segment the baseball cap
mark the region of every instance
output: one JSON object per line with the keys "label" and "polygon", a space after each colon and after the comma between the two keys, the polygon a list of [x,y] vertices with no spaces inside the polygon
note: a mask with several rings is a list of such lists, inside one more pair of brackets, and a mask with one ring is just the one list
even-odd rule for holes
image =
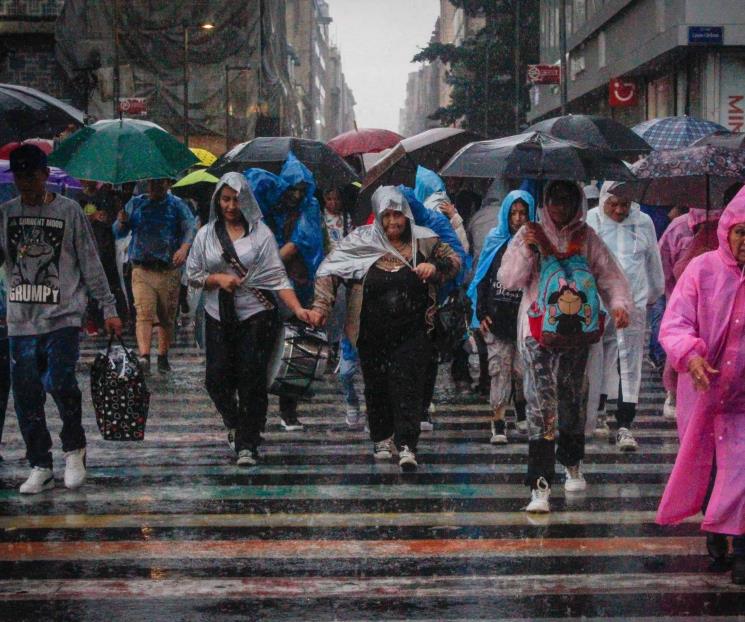
{"label": "baseball cap", "polygon": [[11,172],[16,173],[28,173],[46,169],[48,165],[46,153],[37,146],[32,144],[23,144],[9,153],[9,163]]}

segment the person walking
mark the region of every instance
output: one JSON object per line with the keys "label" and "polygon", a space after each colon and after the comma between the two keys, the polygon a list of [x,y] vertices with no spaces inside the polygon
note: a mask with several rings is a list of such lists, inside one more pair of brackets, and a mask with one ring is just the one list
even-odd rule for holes
{"label": "person walking", "polygon": [[[531,500],[525,510],[529,512],[550,512],[550,488],[553,482],[557,460],[566,468],[565,491],[572,492],[584,490],[587,486],[581,470],[585,444],[586,395],[585,376],[589,345],[575,336],[576,346],[561,349],[542,345],[531,333],[528,320],[528,310],[538,303],[541,266],[547,258],[576,256],[584,261],[605,306],[610,309],[617,328],[626,328],[632,303],[628,281],[605,244],[585,222],[586,204],[580,185],[567,181],[553,181],[546,186],[544,197],[545,208],[539,223],[528,223],[517,232],[507,247],[497,277],[507,290],[523,289],[519,314],[518,341],[524,364],[524,388],[529,432],[527,473],[524,483],[531,488]],[[573,294],[569,307],[573,306],[580,294]]]}
{"label": "person walking", "polygon": [[[597,410],[596,435],[607,438],[609,433],[605,412],[606,400],[617,400],[616,421],[616,447],[622,451],[630,452],[638,450],[638,444],[631,431],[636,412],[641,382],[642,364],[644,357],[648,306],[654,304],[664,293],[664,276],[653,221],[641,211],[639,205],[611,194],[614,182],[605,182],[601,189],[598,207],[588,211],[587,222],[611,251],[623,270],[629,282],[633,284],[633,303],[629,326],[621,331],[616,329],[611,318],[606,324],[604,335],[599,343],[592,346],[589,365],[591,386],[597,386],[598,390],[589,392],[591,396],[589,408]],[[599,400],[595,397],[599,391]]]}
{"label": "person walking", "polygon": [[186,275],[190,286],[206,290],[205,302],[206,388],[227,428],[228,442],[237,455],[237,465],[249,467],[258,463],[261,437],[265,425],[268,404],[267,385],[267,369],[279,328],[279,319],[275,293],[300,320],[307,321],[309,312],[301,307],[283,266],[273,234],[263,222],[260,209],[244,176],[233,172],[222,176],[213,196],[209,223],[199,230],[187,262]]}
{"label": "person walking", "polygon": [[132,234],[127,256],[132,264],[131,282],[136,312],[136,335],[140,357],[140,363],[146,372],[150,370],[150,357],[153,327],[158,326],[158,345],[157,368],[159,372],[164,373],[171,371],[168,353],[174,333],[182,268],[187,258],[196,230],[196,223],[191,211],[184,201],[169,192],[167,179],[150,179],[147,186],[149,192],[131,198],[124,209],[119,212],[117,220],[112,227],[117,240]]}
{"label": "person walking", "polygon": [[54,487],[52,441],[46,423],[44,409],[47,392],[53,397],[62,420],[61,441],[66,463],[64,477],[65,487],[72,489],[80,487],[86,479],[86,438],[82,423],[82,397],[75,374],[79,353],[80,332],[89,291],[102,307],[107,332],[121,335],[122,325],[116,311],[116,303],[100,261],[90,224],[76,202],[45,190],[49,172],[45,152],[33,145],[23,145],[10,152],[10,167],[20,196],[4,204],[0,209],[0,259],[4,262],[7,276],[7,323],[13,392],[16,412],[32,473],[19,489],[22,494],[35,494]]}
{"label": "person walking", "polygon": [[525,223],[535,221],[535,207],[533,198],[528,192],[517,190],[509,193],[502,202],[497,224],[486,237],[476,270],[468,289],[474,311],[472,326],[478,327],[487,347],[490,382],[490,404],[492,411],[491,444],[506,444],[508,440],[505,421],[505,413],[511,397],[514,401],[518,425],[526,428],[525,401],[522,388],[522,361],[517,349],[517,336],[518,314],[521,298],[521,290],[507,290],[496,277],[510,240]]}
{"label": "person walking", "polygon": [[332,310],[338,289],[344,281],[350,286],[347,307],[346,334],[358,349],[364,382],[368,421],[375,460],[386,460],[392,457],[394,443],[399,455],[399,465],[405,472],[417,469],[416,451],[420,432],[420,414],[424,406],[428,368],[436,354],[431,338],[438,285],[456,276],[460,268],[460,257],[430,229],[415,225],[411,210],[401,191],[391,186],[377,188],[371,199],[375,223],[357,228],[322,263],[317,273],[311,319],[314,325],[323,325]]}
{"label": "person walking", "polygon": [[660,341],[673,368],[678,372],[677,395],[677,422],[680,445],[673,469],[661,500],[656,519],[662,525],[675,524],[703,510],[704,518],[701,527],[707,534],[707,548],[718,569],[726,567],[728,548],[727,535],[733,535],[733,551],[732,582],[745,585],[745,426],[745,350],[742,346],[745,341],[745,191],[740,191],[724,210],[717,227],[718,249],[701,255],[691,261],[681,276],[669,300],[660,331]]}

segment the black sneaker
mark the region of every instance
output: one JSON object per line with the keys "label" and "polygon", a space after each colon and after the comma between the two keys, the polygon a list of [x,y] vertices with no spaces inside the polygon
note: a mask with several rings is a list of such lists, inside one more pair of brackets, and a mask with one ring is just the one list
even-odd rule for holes
{"label": "black sneaker", "polygon": [[302,431],[304,428],[303,424],[298,420],[297,414],[293,412],[294,413],[280,413],[280,424],[282,428],[286,431]]}
{"label": "black sneaker", "polygon": [[171,371],[171,367],[169,363],[167,355],[157,355],[157,367],[158,371],[162,373],[166,373]]}

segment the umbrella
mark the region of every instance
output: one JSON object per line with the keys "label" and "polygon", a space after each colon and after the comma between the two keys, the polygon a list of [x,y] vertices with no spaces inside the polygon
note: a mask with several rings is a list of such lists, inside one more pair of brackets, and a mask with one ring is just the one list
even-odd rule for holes
{"label": "umbrella", "polygon": [[11,152],[12,151],[23,144],[32,144],[38,146],[45,154],[49,155],[53,149],[53,143],[51,140],[36,138],[28,139],[21,142],[12,141],[0,147],[0,160],[7,160]]}
{"label": "umbrella", "polygon": [[610,151],[620,158],[630,158],[649,153],[651,149],[650,145],[636,133],[624,125],[610,118],[594,115],[570,114],[545,120],[530,126],[525,132],[540,131],[555,137]]}
{"label": "umbrella", "polygon": [[49,163],[60,167],[77,178],[111,183],[116,185],[139,180],[161,178],[175,178],[184,170],[199,162],[195,155],[182,143],[156,125],[147,121],[128,119],[101,120],[81,129],[63,141],[49,157]]}
{"label": "umbrella", "polygon": [[261,168],[278,175],[290,151],[312,172],[319,187],[323,189],[339,188],[360,180],[354,170],[335,152],[324,143],[313,140],[291,137],[258,137],[235,147],[221,156],[210,168],[210,172],[218,177],[229,171],[241,172],[249,168]]}
{"label": "umbrella", "polygon": [[41,136],[51,138],[57,135],[70,125],[81,126],[85,121],[84,113],[53,97],[31,88],[16,85],[0,84],[0,144]]}
{"label": "umbrella", "polygon": [[376,153],[395,146],[398,142],[402,140],[403,136],[389,130],[369,128],[362,128],[364,129],[353,130],[340,134],[332,139],[326,144],[343,158],[352,155],[359,155],[367,153]]}
{"label": "umbrella", "polygon": [[[79,180],[70,176],[64,171],[55,167],[50,167],[50,175],[47,181],[47,189],[52,192],[62,192],[66,194],[68,190],[72,190],[79,191],[82,187]],[[8,193],[4,192],[0,193],[4,198],[8,198],[8,194],[11,196],[16,196],[14,184],[14,178],[9,166],[9,161],[4,159],[0,159],[0,186],[5,186],[12,185],[13,189]]]}
{"label": "umbrella", "polygon": [[731,149],[745,149],[745,133],[737,132],[731,132],[727,130],[722,131],[720,130],[706,136],[695,141],[691,146],[713,146]]}
{"label": "umbrella", "polygon": [[217,156],[216,156],[211,152],[205,149],[199,148],[190,148],[190,150],[198,159],[200,164],[206,167],[211,166],[217,160]]}
{"label": "umbrella", "polygon": [[402,140],[368,170],[353,213],[353,219],[357,225],[365,222],[370,212],[370,199],[375,190],[382,185],[394,185],[403,184],[413,187],[415,183],[417,165],[437,171],[458,149],[471,142],[482,138],[476,133],[458,128],[433,128]]}
{"label": "umbrella", "polygon": [[173,189],[190,187],[202,183],[214,185],[218,183],[219,179],[204,169],[200,169],[188,174],[176,182],[172,187]]}
{"label": "umbrella", "polygon": [[673,117],[658,118],[646,121],[633,127],[632,130],[648,142],[654,150],[666,150],[689,146],[695,141],[703,137],[718,131],[727,130],[722,126],[716,123],[687,116],[677,116]]}
{"label": "umbrella", "polygon": [[655,205],[707,208],[721,205],[723,193],[733,184],[745,182],[745,150],[724,148],[707,145],[702,145],[680,149],[654,152],[631,167],[637,181],[620,184],[612,190],[613,194],[644,204]]}
{"label": "umbrella", "polygon": [[455,154],[439,173],[444,176],[487,178],[540,179],[544,180],[557,179],[582,181],[596,179],[628,180],[634,178],[628,168],[620,159],[606,151],[551,136],[541,132],[530,132],[504,138],[471,143]]}

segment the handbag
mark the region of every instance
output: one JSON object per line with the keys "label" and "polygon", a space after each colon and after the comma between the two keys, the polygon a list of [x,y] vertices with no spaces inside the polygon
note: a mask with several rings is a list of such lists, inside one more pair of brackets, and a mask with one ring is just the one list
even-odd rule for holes
{"label": "handbag", "polygon": [[133,351],[128,349],[119,336],[119,344],[112,349],[113,336],[109,339],[106,351],[99,352],[94,359],[90,372],[91,394],[97,425],[104,440],[123,441],[143,441],[149,409],[150,394],[145,381],[144,374]]}
{"label": "handbag", "polygon": [[468,333],[468,320],[471,316],[471,310],[470,300],[462,288],[457,288],[437,307],[434,319],[434,344],[440,356],[440,362],[449,362],[453,357],[454,350],[464,341]]}

